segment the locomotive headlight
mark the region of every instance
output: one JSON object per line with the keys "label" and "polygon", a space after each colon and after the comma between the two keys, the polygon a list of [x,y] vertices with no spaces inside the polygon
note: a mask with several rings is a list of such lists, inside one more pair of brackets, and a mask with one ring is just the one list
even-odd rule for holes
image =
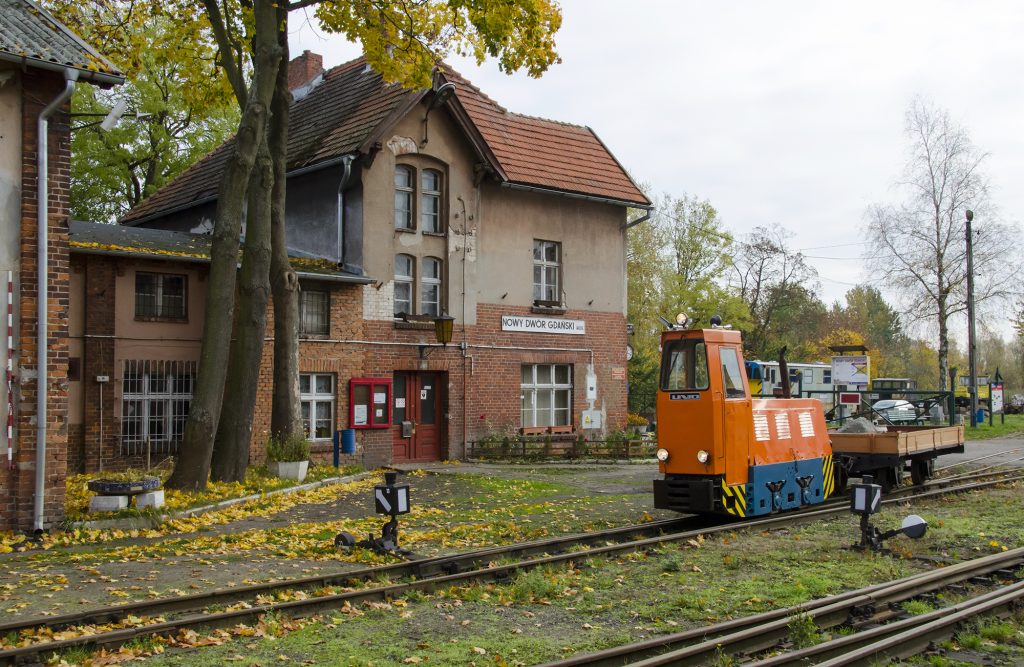
{"label": "locomotive headlight", "polygon": [[709,453],[705,450],[699,450],[697,453],[697,460],[702,464],[706,464],[709,459]]}
{"label": "locomotive headlight", "polygon": [[669,457],[669,453],[667,449],[659,448],[656,453],[657,460],[663,463],[667,461]]}

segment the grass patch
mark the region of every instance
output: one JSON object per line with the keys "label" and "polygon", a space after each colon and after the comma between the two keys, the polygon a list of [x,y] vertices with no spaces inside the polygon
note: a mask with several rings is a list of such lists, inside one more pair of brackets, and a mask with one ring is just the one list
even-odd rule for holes
{"label": "grass patch", "polygon": [[1024,414],[1005,415],[1005,424],[1003,420],[1004,415],[994,415],[992,427],[987,420],[972,428],[969,424],[969,419],[965,419],[965,439],[970,440],[976,440],[1010,436],[1024,432]]}

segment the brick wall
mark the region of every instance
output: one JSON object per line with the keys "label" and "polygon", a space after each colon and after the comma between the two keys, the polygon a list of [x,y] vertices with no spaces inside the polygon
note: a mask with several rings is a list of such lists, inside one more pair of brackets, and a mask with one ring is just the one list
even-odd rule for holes
{"label": "brick wall", "polygon": [[[22,186],[19,307],[20,325],[15,334],[18,353],[16,373],[16,439],[15,469],[6,471],[0,478],[0,529],[32,529],[36,461],[37,331],[37,305],[36,292],[39,278],[37,259],[37,119],[44,106],[61,92],[65,83],[59,74],[29,69],[23,74],[22,119]],[[70,169],[70,136],[67,104],[49,119],[49,202],[48,283],[49,287],[48,360],[47,442],[44,514],[47,525],[58,523],[63,516],[67,454],[67,324],[69,300],[68,205]]]}
{"label": "brick wall", "polygon": [[[115,281],[117,270],[116,260],[107,257],[83,255],[74,259],[84,264],[85,284],[84,334],[82,372],[83,417],[82,444],[84,450],[82,471],[92,472],[100,469],[100,450],[102,446],[102,468],[106,470],[127,468],[131,464],[117,456],[119,427],[115,406],[116,379],[119,375],[114,366],[115,340],[100,336],[113,336],[115,332],[114,308],[117,296]],[[107,375],[112,381],[102,385],[94,381],[97,375]],[[133,298],[132,294],[122,298]]]}

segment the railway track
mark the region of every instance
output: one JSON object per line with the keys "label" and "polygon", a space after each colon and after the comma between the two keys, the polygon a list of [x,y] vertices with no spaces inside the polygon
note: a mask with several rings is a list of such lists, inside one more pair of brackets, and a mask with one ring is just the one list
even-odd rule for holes
{"label": "railway track", "polygon": [[[393,599],[413,591],[426,591],[484,580],[505,580],[526,569],[589,558],[657,548],[668,543],[691,540],[698,536],[747,529],[761,530],[837,516],[848,512],[846,501],[840,501],[831,506],[763,518],[709,526],[701,517],[686,517],[586,534],[556,538],[299,579],[217,590],[205,593],[143,601],[58,616],[0,624],[0,636],[18,636],[29,642],[65,629],[87,628],[87,633],[54,641],[46,641],[0,650],[0,665],[17,664],[38,660],[42,655],[78,648],[113,649],[131,641],[154,636],[173,637],[186,630],[227,628],[257,622],[260,616],[271,613],[292,617],[304,617],[366,601]],[[923,498],[983,488],[1024,479],[1024,474],[915,493],[913,498]],[[327,593],[276,602],[260,603],[258,599],[288,591],[317,591],[327,589]],[[103,631],[95,626],[120,624],[127,626]],[[892,494],[884,503],[901,502],[906,498]],[[205,611],[228,605],[235,606],[223,611]],[[515,562],[500,562],[509,558],[526,558]],[[399,579],[408,579],[401,583],[389,583]],[[345,587],[336,592],[330,587]]]}
{"label": "railway track", "polygon": [[[549,663],[542,667],[604,667],[627,664],[636,667],[713,664],[724,655],[747,655],[775,647],[787,638],[794,623],[811,619],[818,628],[826,629],[868,618],[875,620],[892,616],[889,606],[969,580],[1000,573],[1012,577],[1011,571],[1024,565],[1024,548],[1020,548],[799,605],[663,636]],[[927,614],[902,620],[801,650],[750,663],[759,667],[814,664],[821,665],[865,664],[883,655],[908,656],[921,652],[938,636],[973,616],[1005,608],[1024,598],[1024,581],[997,589],[972,600]]]}

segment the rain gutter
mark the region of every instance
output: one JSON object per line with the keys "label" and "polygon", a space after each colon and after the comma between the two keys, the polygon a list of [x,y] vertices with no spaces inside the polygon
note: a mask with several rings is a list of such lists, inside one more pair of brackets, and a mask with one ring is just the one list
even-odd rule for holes
{"label": "rain gutter", "polygon": [[46,471],[46,441],[48,417],[47,404],[49,389],[48,364],[48,246],[48,128],[49,118],[66,102],[73,92],[80,72],[76,69],[65,66],[63,70],[66,82],[64,90],[43,109],[38,118],[37,125],[37,294],[37,370],[36,396],[37,400],[36,421],[37,433],[34,508],[34,532],[38,535],[44,531],[44,510]]}

